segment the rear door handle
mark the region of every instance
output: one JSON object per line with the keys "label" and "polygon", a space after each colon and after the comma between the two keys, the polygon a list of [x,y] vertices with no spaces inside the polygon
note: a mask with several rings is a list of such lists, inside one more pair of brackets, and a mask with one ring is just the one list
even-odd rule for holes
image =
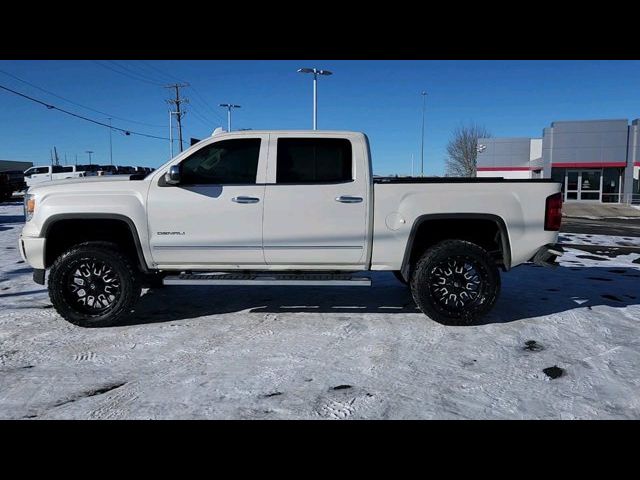
{"label": "rear door handle", "polygon": [[236,203],[247,204],[257,203],[259,202],[259,198],[254,197],[242,196],[237,196],[239,197],[234,197],[233,196],[232,201]]}
{"label": "rear door handle", "polygon": [[362,197],[348,196],[340,196],[335,198],[336,201],[343,203],[360,203],[364,200],[363,199]]}

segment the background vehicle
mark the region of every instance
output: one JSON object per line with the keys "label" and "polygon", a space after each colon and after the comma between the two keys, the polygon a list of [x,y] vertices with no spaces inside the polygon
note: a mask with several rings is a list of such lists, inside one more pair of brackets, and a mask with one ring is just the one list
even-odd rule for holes
{"label": "background vehicle", "polygon": [[21,192],[27,189],[24,174],[21,170],[6,170],[1,172],[7,176],[7,180],[13,192]]}
{"label": "background vehicle", "polygon": [[50,269],[48,285],[53,307],[70,322],[86,326],[114,325],[131,311],[143,285],[254,285],[369,286],[371,279],[353,272],[376,270],[393,271],[401,282],[408,284],[419,308],[430,317],[443,323],[471,324],[492,308],[500,292],[500,273],[530,260],[543,265],[552,264],[560,251],[554,248],[560,226],[561,208],[560,184],[549,180],[506,180],[498,178],[373,178],[368,138],[362,133],[334,131],[243,131],[217,134],[190,147],[147,177],[118,175],[44,184],[25,195],[26,223],[19,242],[21,254],[35,270],[33,280],[44,285],[45,269]]}
{"label": "background vehicle", "polygon": [[98,169],[98,174],[105,175],[114,175],[118,174],[118,171],[116,166],[112,165],[100,165]]}
{"label": "background vehicle", "polygon": [[27,187],[29,187],[44,182],[73,178],[83,177],[85,173],[74,166],[49,165],[47,166],[35,166],[30,168],[24,172],[24,176]]}
{"label": "background vehicle", "polygon": [[5,172],[0,172],[0,202],[4,202],[9,200],[13,194],[13,187],[10,182],[8,174],[4,173]]}
{"label": "background vehicle", "polygon": [[102,167],[99,165],[93,164],[89,165],[85,164],[80,164],[82,165],[76,165],[75,167],[76,171],[83,171],[85,176],[95,176]]}
{"label": "background vehicle", "polygon": [[136,167],[128,166],[118,166],[118,173],[121,174],[126,174],[128,175],[137,173],[136,171]]}

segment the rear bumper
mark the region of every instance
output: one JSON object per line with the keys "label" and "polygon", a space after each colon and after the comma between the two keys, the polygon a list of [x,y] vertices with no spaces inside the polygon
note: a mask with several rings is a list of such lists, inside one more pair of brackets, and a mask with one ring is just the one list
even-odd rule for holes
{"label": "rear bumper", "polygon": [[559,265],[556,261],[558,257],[562,256],[564,250],[561,246],[553,244],[549,244],[540,248],[532,258],[530,261],[537,265],[547,267],[556,267]]}

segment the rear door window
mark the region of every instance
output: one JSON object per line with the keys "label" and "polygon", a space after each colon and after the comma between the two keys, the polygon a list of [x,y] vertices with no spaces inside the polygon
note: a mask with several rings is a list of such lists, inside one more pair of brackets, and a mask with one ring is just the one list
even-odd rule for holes
{"label": "rear door window", "polygon": [[345,183],[353,181],[352,162],[352,149],[351,142],[346,139],[316,138],[279,138],[277,142],[277,160],[276,183],[283,184]]}

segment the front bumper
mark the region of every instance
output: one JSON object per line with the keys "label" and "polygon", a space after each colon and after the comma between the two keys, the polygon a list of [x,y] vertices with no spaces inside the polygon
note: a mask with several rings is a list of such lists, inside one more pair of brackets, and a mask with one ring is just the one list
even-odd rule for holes
{"label": "front bumper", "polygon": [[537,265],[547,267],[557,267],[558,263],[556,262],[557,258],[563,255],[564,250],[561,246],[553,244],[549,244],[540,248],[533,257],[531,261]]}
{"label": "front bumper", "polygon": [[35,269],[45,269],[45,260],[44,256],[45,252],[45,238],[22,236],[19,237],[19,249],[23,260]]}

